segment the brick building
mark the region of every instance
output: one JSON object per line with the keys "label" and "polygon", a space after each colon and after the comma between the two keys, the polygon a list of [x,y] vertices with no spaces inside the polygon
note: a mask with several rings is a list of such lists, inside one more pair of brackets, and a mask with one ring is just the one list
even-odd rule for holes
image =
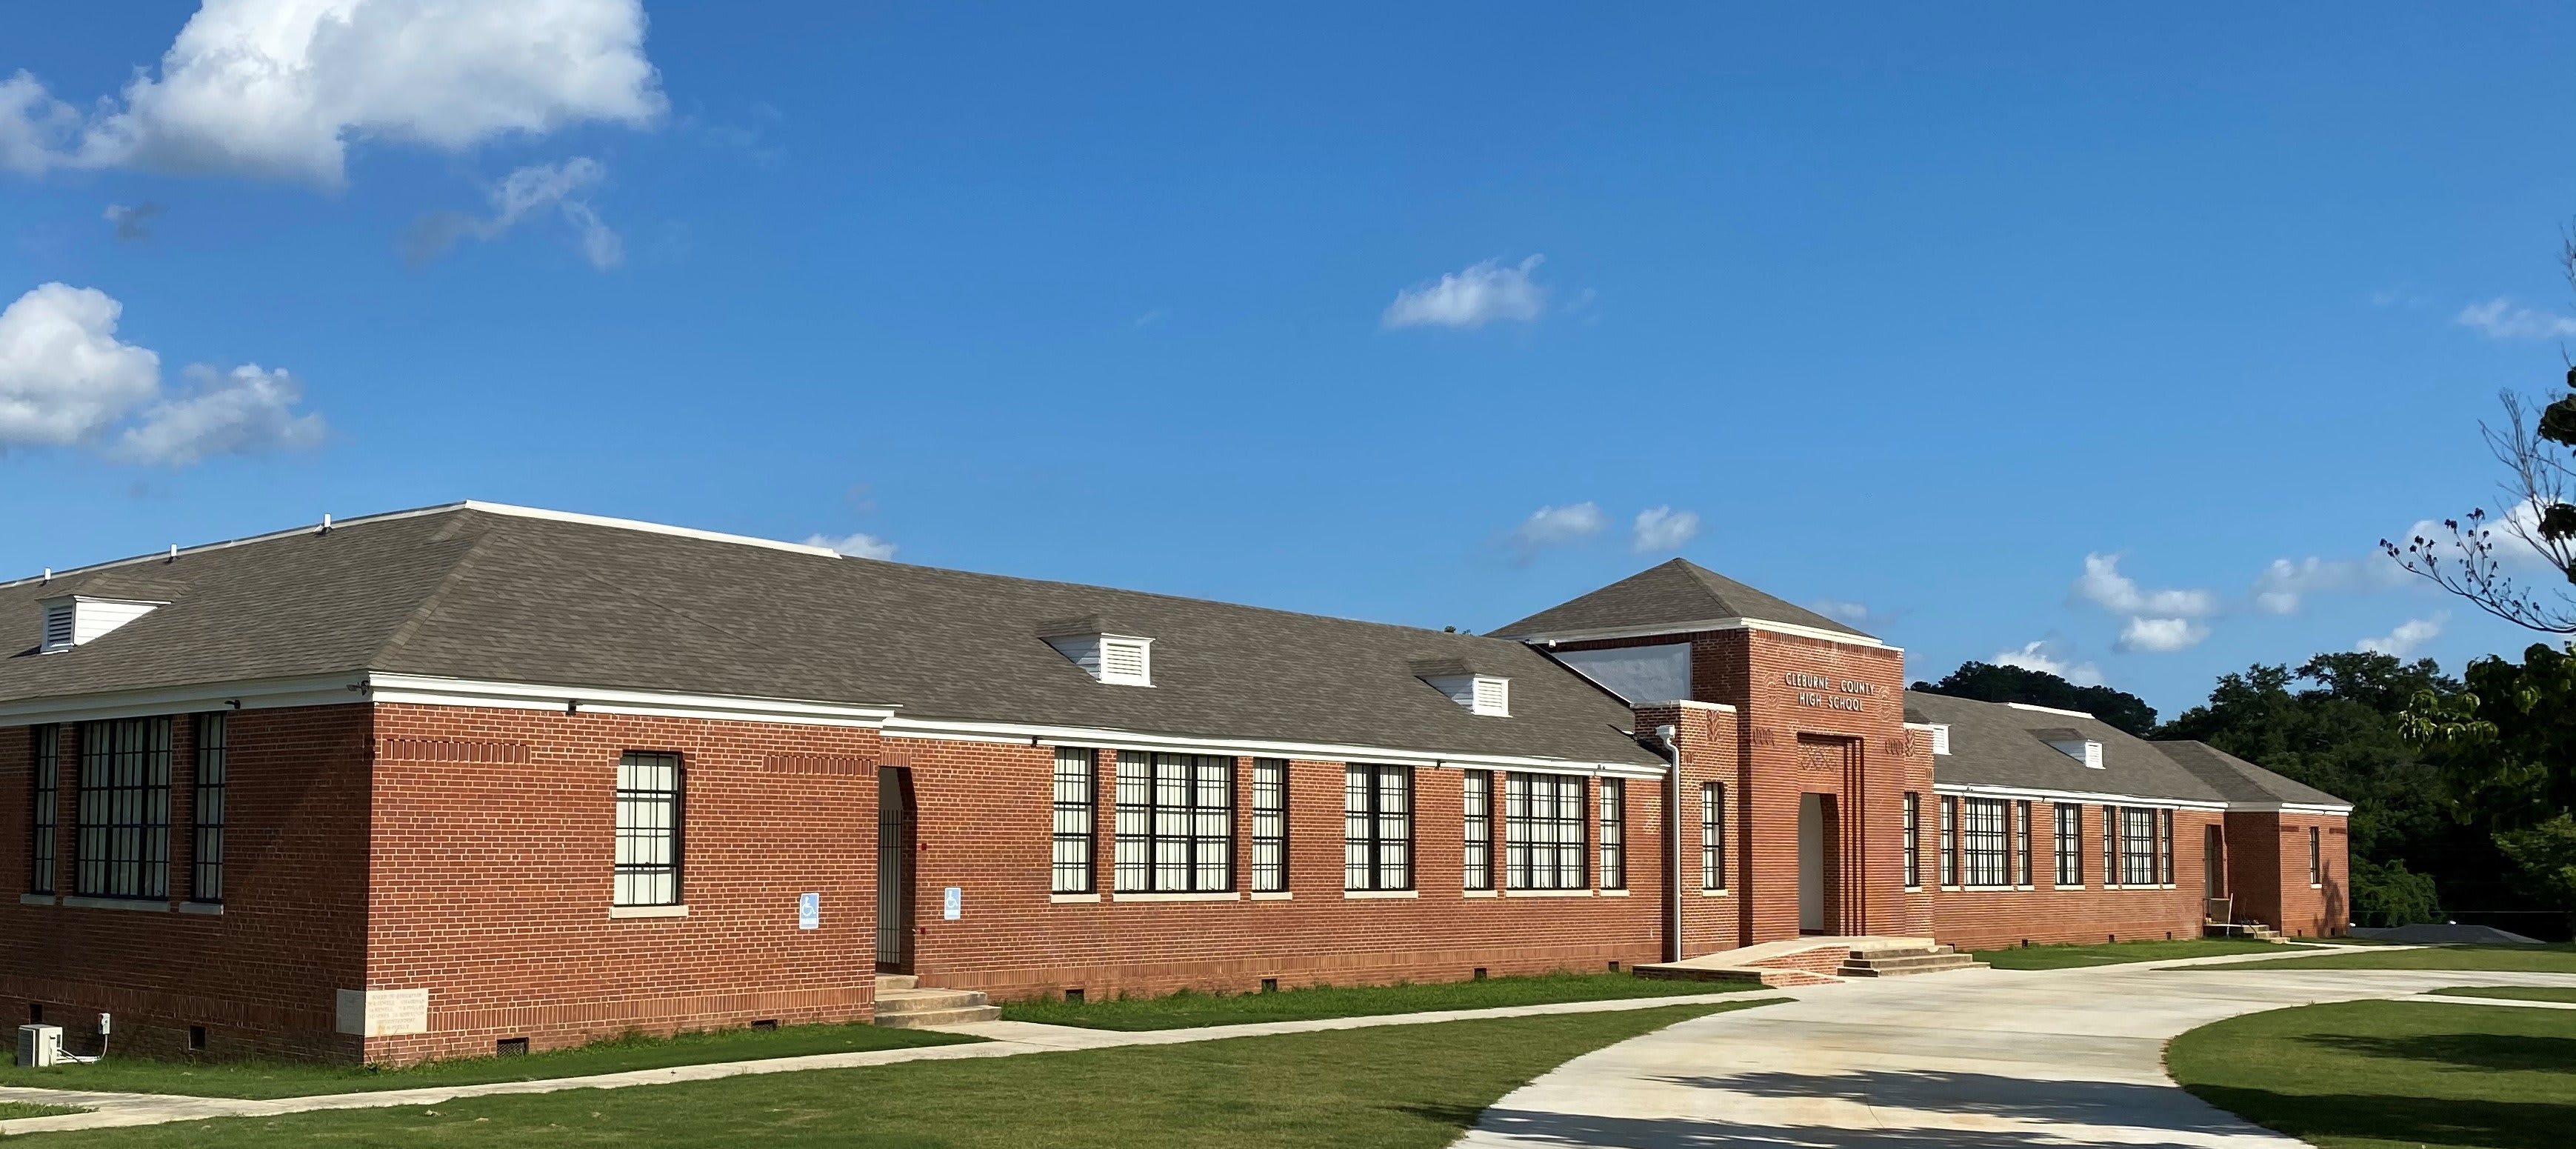
{"label": "brick building", "polygon": [[76,1042],[108,1011],[122,1048],[397,1062],[651,1031],[872,1017],[880,971],[1003,997],[1444,978],[1646,963],[1814,934],[1931,937],[1967,945],[2196,935],[2213,919],[2335,934],[2344,920],[2345,803],[2202,745],[2140,741],[2085,715],[1906,693],[1902,652],[1849,627],[1677,560],[1481,637],[849,558],[816,548],[488,504],[457,504],[176,551],[0,585],[0,617],[27,628],[0,676],[0,872],[0,1010],[64,1025]]}

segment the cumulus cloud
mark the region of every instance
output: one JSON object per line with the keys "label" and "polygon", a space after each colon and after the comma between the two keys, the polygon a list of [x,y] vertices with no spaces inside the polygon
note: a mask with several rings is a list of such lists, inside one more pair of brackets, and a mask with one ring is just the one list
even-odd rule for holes
{"label": "cumulus cloud", "polygon": [[123,305],[103,292],[54,282],[30,290],[0,312],[0,447],[75,444],[89,441],[132,409],[150,400],[158,391],[159,359],[154,352],[116,339]]}
{"label": "cumulus cloud", "polygon": [[102,217],[112,225],[115,238],[121,241],[137,241],[150,238],[149,222],[165,210],[160,204],[148,201],[134,206],[109,204]]}
{"label": "cumulus cloud", "polygon": [[2300,610],[2307,596],[2319,593],[2371,591],[2406,585],[2410,577],[2401,566],[2383,556],[2332,560],[2311,556],[2299,562],[2277,558],[2258,576],[2251,591],[2257,608],[2273,614],[2290,614]]}
{"label": "cumulus cloud", "polygon": [[1667,505],[1641,511],[1635,518],[1632,530],[1632,549],[1641,554],[1676,550],[1696,536],[1700,527],[1700,518],[1694,511],[1676,511]]}
{"label": "cumulus cloud", "polygon": [[1525,560],[1540,549],[1578,542],[1598,534],[1607,527],[1608,520],[1595,502],[1586,502],[1561,506],[1544,506],[1535,511],[1510,533],[1507,542]]}
{"label": "cumulus cloud", "polygon": [[1872,618],[1872,611],[1864,604],[1845,600],[1822,599],[1809,603],[1810,610],[1852,625],[1860,625]]}
{"label": "cumulus cloud", "polygon": [[1546,309],[1547,290],[1531,277],[1545,257],[1533,254],[1515,266],[1504,266],[1497,260],[1488,260],[1403,290],[1383,314],[1382,323],[1385,328],[1432,326],[1474,329],[1499,320],[1530,322],[1539,318]]}
{"label": "cumulus cloud", "polygon": [[2148,653],[2173,653],[2195,646],[2209,636],[2209,630],[2206,626],[2184,618],[2162,618],[2132,617],[2123,629],[2118,642],[2119,649]]}
{"label": "cumulus cloud", "polygon": [[437,213],[415,222],[406,239],[406,257],[416,265],[434,260],[463,239],[491,241],[532,215],[553,207],[577,232],[586,260],[603,271],[622,262],[622,240],[599,217],[584,193],[605,179],[605,167],[589,157],[577,157],[564,163],[530,165],[514,170],[490,190],[491,216],[483,217],[452,211]]}
{"label": "cumulus cloud", "polygon": [[[2489,520],[2485,528],[2497,565],[2510,570],[2534,571],[2555,568],[2549,555],[2527,540],[2542,537],[2537,533],[2542,509],[2535,500],[2527,499]],[[2402,550],[2414,545],[2442,561],[2458,561],[2466,556],[2450,528],[2440,521],[2427,519],[2418,521],[2398,538]]]}
{"label": "cumulus cloud", "polygon": [[2074,583],[2074,594],[2117,614],[2201,617],[2216,613],[2217,597],[2207,590],[2191,589],[2144,590],[2133,580],[2118,572],[2118,555],[2088,554],[2084,561],[2085,571]]}
{"label": "cumulus cloud", "polygon": [[2090,662],[2076,662],[2058,652],[2056,644],[2048,640],[2038,640],[2026,644],[2020,648],[1997,653],[1989,661],[1997,665],[2010,666],[2052,674],[2079,686],[2095,686],[2105,684],[2097,665]]}
{"label": "cumulus cloud", "polygon": [[585,121],[645,126],[662,117],[667,105],[643,48],[646,23],[640,0],[205,0],[164,54],[156,71],[138,73],[119,95],[86,114],[57,98],[24,71],[0,83],[0,165],[31,175],[52,168],[124,167],[302,180],[329,188],[345,183],[347,145],[359,139],[381,139],[454,152],[509,133],[540,134]]}
{"label": "cumulus cloud", "polygon": [[0,313],[0,448],[96,444],[124,421],[106,455],[118,461],[182,466],[216,455],[256,453],[318,445],[327,430],[320,415],[296,413],[302,389],[289,374],[246,364],[225,374],[200,364],[187,369],[190,392],[170,399],[161,396],[158,355],[115,338],[123,305],[103,292],[50,282],[28,292]]}
{"label": "cumulus cloud", "polygon": [[2576,336],[2576,318],[2547,314],[2514,304],[2508,298],[2498,297],[2491,300],[2466,306],[2455,318],[2456,323],[2498,339],[2544,339]]}
{"label": "cumulus cloud", "polygon": [[827,548],[849,557],[883,560],[891,559],[898,549],[897,545],[866,533],[854,533],[846,536],[812,535],[805,540],[806,545]]}
{"label": "cumulus cloud", "polygon": [[2355,649],[2363,652],[2382,653],[2402,658],[2408,656],[2441,633],[2447,616],[2438,614],[2429,618],[2410,619],[2398,625],[2388,635],[2362,638],[2356,642]]}

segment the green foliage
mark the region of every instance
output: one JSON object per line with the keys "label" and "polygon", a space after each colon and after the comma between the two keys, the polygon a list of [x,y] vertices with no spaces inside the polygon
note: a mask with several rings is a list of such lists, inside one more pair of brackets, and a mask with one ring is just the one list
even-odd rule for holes
{"label": "green foliage", "polygon": [[2499,832],[2495,837],[2501,850],[2519,866],[2525,883],[2536,894],[2560,907],[2576,911],[2576,818],[2564,812],[2533,827]]}
{"label": "green foliage", "polygon": [[2013,702],[2087,712],[2117,728],[2142,737],[2155,727],[2156,711],[2141,698],[2104,686],[2079,687],[2052,673],[1969,660],[1936,683],[1916,682],[1912,687],[1915,691],[1989,702]]}
{"label": "green foliage", "polygon": [[2417,693],[2403,716],[2402,729],[2438,768],[2456,815],[2485,834],[2507,864],[2516,891],[2544,906],[2576,912],[2576,822],[2569,813],[2576,804],[2576,654],[2535,643],[2518,665],[2493,656],[2472,661],[2463,675],[2464,690]]}
{"label": "green foliage", "polygon": [[2402,859],[2383,863],[2356,855],[2350,862],[2350,881],[2355,924],[2370,927],[2390,927],[2444,921],[2433,876],[2411,872]]}

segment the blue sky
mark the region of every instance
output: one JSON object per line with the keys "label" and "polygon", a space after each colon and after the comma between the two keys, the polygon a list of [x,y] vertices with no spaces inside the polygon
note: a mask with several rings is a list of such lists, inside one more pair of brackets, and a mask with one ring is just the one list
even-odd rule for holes
{"label": "blue sky", "polygon": [[[2576,313],[2553,265],[2576,174],[2551,112],[2576,96],[2576,11],[2534,4],[2442,8],[1996,5],[1850,9],[1489,5],[1340,7],[647,5],[642,39],[623,0],[548,0],[426,28],[402,0],[355,0],[337,33],[253,45],[306,71],[281,92],[227,93],[213,63],[280,0],[17,6],[1,16],[0,107],[0,299],[89,341],[87,357],[0,347],[0,570],[17,574],[373,511],[477,497],[783,538],[870,536],[905,561],[1110,584],[1429,626],[1491,627],[1677,554],[1799,602],[1844,604],[1931,677],[1966,659],[2032,651],[2178,711],[2225,671],[2410,631],[2447,666],[2530,638],[2373,566],[2377,539],[2496,499],[2476,427],[2501,387],[2551,386]],[[2316,559],[2297,602],[2256,596],[2270,563]],[[7,416],[12,389],[75,413]]]}

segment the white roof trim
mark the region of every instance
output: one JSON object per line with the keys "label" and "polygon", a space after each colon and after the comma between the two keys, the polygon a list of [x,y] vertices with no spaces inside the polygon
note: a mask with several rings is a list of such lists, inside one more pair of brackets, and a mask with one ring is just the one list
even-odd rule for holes
{"label": "white roof trim", "polygon": [[1892,651],[1902,650],[1866,636],[1794,624],[1780,623],[1744,617],[1733,617],[1689,622],[1573,631],[1539,632],[1504,637],[1527,644],[1552,645],[1562,642],[1644,637],[1739,629],[1758,630]]}
{"label": "white roof trim", "polygon": [[0,724],[15,725],[92,721],[224,709],[262,709],[360,703],[365,701],[363,673],[343,673],[119,691],[79,696],[31,699],[0,704]]}
{"label": "white roof trim", "polygon": [[2062,791],[2030,787],[1945,783],[1935,782],[1934,791],[1943,794],[2075,802],[2093,804],[2129,805],[2219,811],[2232,809],[2226,802],[2110,793]]}
{"label": "white roof trim", "polygon": [[2018,702],[2006,702],[2005,705],[2011,708],[2027,711],[2082,718],[2100,721],[2094,714],[2087,712],[2049,707]]}
{"label": "white roof trim", "polygon": [[1195,751],[1224,754],[1407,765],[1515,769],[1532,771],[1660,778],[1665,771],[1658,765],[1590,762],[1542,757],[1464,753],[1341,744],[1207,737],[1035,724],[935,719],[896,714],[883,725],[885,736],[948,740],[986,740],[1164,752]]}
{"label": "white roof trim", "polygon": [[2230,813],[2274,813],[2328,815],[2349,815],[2354,807],[2348,804],[2324,804],[2269,801],[2257,802],[2231,802],[2227,808]]}
{"label": "white roof trim", "polygon": [[1692,699],[1671,699],[1630,703],[1631,709],[1642,709],[1658,707],[1672,707],[1733,713],[1738,709],[1731,704],[1706,702]]}
{"label": "white roof trim", "polygon": [[469,680],[409,675],[375,673],[365,676],[370,696],[380,703],[527,709],[808,725],[877,728],[896,712],[894,707],[784,699]]}

